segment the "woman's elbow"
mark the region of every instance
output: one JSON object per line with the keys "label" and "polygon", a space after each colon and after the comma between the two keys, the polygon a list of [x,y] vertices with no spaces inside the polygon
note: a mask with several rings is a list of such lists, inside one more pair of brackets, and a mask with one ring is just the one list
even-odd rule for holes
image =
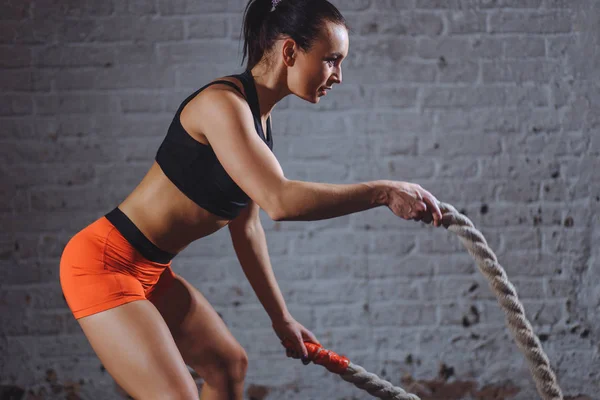
{"label": "woman's elbow", "polygon": [[281,207],[272,207],[271,209],[267,211],[267,213],[272,220],[275,221],[284,221],[287,219],[287,215],[283,208]]}

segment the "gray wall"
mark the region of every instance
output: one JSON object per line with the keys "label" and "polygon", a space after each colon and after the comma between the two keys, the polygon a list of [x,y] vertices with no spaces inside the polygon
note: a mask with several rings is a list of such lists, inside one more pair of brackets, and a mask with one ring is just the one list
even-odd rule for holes
{"label": "gray wall", "polygon": [[[316,106],[291,98],[276,106],[273,117],[276,154],[289,178],[338,183],[385,178],[417,182],[466,213],[484,234],[512,279],[569,399],[597,399],[600,376],[600,250],[599,73],[600,3],[592,0],[338,0],[353,29],[349,56],[344,65],[344,82]],[[21,399],[61,398],[110,399],[120,397],[67,308],[58,284],[58,264],[63,246],[74,233],[115,206],[134,188],[146,171],[178,105],[191,92],[217,76],[241,71],[239,32],[244,1],[158,0],[24,0],[3,2],[0,8],[0,173],[2,188],[0,195],[0,398]],[[417,379],[423,388],[437,388],[443,395],[423,395],[422,399],[538,399],[523,357],[504,326],[504,317],[480,272],[452,233],[396,218],[384,207],[350,216],[316,223],[274,223],[263,215],[274,269],[292,313],[328,347],[400,386]],[[194,283],[208,298],[249,353],[248,399],[365,399],[369,395],[319,367],[286,358],[265,314],[242,273],[225,230],[188,247],[174,262],[174,270]]]}

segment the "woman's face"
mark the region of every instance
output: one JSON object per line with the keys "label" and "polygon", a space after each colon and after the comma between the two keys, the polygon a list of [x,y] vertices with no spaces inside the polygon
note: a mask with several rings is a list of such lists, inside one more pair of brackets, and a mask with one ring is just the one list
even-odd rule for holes
{"label": "woman's face", "polygon": [[319,37],[307,52],[300,51],[297,56],[293,68],[288,69],[288,83],[292,92],[300,98],[313,103],[318,103],[320,99],[333,84],[342,82],[342,72],[341,65],[348,53],[349,41],[347,28],[342,25],[326,22]]}

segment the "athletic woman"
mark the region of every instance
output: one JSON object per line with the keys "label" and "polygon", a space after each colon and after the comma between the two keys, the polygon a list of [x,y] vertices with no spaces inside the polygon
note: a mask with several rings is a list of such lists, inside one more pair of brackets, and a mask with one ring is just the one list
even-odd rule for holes
{"label": "athletic woman", "polygon": [[315,104],[335,85],[342,82],[342,63],[347,55],[349,42],[346,22],[338,10],[326,0],[251,0],[246,7],[244,19],[244,57],[248,63],[244,73],[220,78],[191,94],[180,106],[157,153],[155,161],[142,181],[118,207],[76,234],[67,245],[62,256],[60,278],[67,303],[101,362],[117,383],[136,399],[198,399],[198,390],[186,366],[192,367],[204,380],[201,399],[242,399],[248,356],[203,295],[184,279],[171,271],[171,259],[192,242],[228,226],[237,256],[248,279],[271,320],[274,331],[281,340],[288,339],[294,343],[296,351],[287,351],[288,357],[300,358],[307,355],[303,340],[319,343],[314,335],[290,315],[271,269],[264,232],[259,219],[260,207],[274,220],[315,220],[332,218],[384,205],[400,218],[426,221],[440,227],[441,214],[434,196],[418,185],[406,182],[383,180],[351,184],[324,184],[287,179],[272,151],[273,138],[269,115],[277,102],[291,94]]}

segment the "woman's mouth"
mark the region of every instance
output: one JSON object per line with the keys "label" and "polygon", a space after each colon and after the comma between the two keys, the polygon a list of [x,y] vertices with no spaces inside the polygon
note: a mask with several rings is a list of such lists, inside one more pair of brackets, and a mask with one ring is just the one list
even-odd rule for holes
{"label": "woman's mouth", "polygon": [[319,93],[320,95],[325,96],[327,94],[327,90],[331,90],[331,87],[324,87],[320,89]]}

